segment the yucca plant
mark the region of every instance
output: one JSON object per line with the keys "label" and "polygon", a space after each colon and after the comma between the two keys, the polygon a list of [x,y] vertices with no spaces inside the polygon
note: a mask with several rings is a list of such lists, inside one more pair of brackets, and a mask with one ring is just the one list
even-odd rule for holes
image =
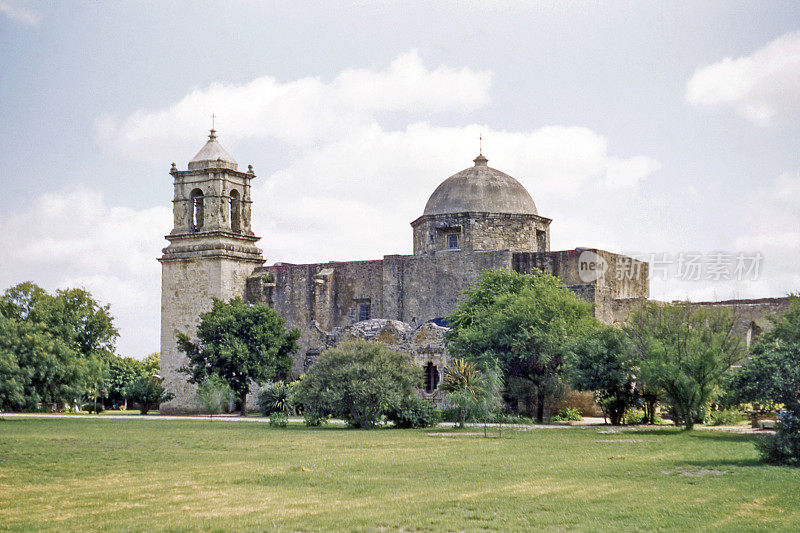
{"label": "yucca plant", "polygon": [[283,413],[288,415],[294,412],[294,406],[292,400],[290,387],[282,381],[266,384],[259,393],[259,403],[262,413],[266,416],[276,413]]}

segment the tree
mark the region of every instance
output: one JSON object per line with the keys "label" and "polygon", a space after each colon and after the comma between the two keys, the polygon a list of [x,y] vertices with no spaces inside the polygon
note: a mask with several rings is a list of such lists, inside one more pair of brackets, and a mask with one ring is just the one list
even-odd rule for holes
{"label": "tree", "polygon": [[545,401],[561,391],[565,356],[572,338],[578,335],[593,323],[590,304],[578,298],[555,277],[536,271],[530,275],[498,270],[491,270],[481,273],[475,287],[465,292],[464,298],[447,318],[451,329],[446,338],[451,354],[477,363],[486,368],[497,365],[503,372],[507,385],[514,383],[514,390],[526,392],[524,399],[529,406],[535,397],[537,407],[536,418],[538,422],[543,422]]}
{"label": "tree", "polygon": [[200,384],[209,374],[216,374],[226,380],[239,399],[242,417],[246,415],[246,398],[252,381],[260,385],[269,380],[279,379],[288,376],[291,370],[292,355],[296,350],[300,332],[295,329],[286,332],[283,318],[274,310],[262,303],[248,304],[237,298],[232,298],[229,303],[214,298],[211,310],[200,315],[200,324],[197,331],[198,341],[193,343],[183,332],[177,335],[179,349],[188,355],[188,364],[181,370],[189,375],[189,382]]}
{"label": "tree", "polygon": [[443,390],[448,392],[448,399],[459,408],[459,416],[458,425],[463,428],[467,418],[485,421],[492,412],[498,410],[501,404],[500,395],[502,384],[499,369],[479,369],[474,363],[460,359],[454,359],[444,371]]}
{"label": "tree", "polygon": [[63,340],[50,334],[43,323],[18,322],[3,316],[0,320],[0,359],[5,372],[9,374],[8,392],[2,400],[4,409],[33,409],[40,403],[56,403],[75,402],[83,396],[89,370],[86,359],[82,358]]}
{"label": "tree", "polygon": [[784,409],[774,437],[765,442],[761,449],[762,455],[767,462],[800,466],[800,297],[790,294],[788,311],[780,315],[769,317],[772,329],[763,334],[753,346],[752,355],[730,379],[729,385],[734,401],[743,402],[754,402],[770,405],[782,405]]}
{"label": "tree", "polygon": [[142,363],[142,368],[144,372],[148,375],[160,375],[160,352],[155,352],[146,356]]}
{"label": "tree", "polygon": [[597,402],[608,416],[613,426],[621,424],[627,409],[633,405],[636,399],[635,388],[635,372],[636,368],[633,353],[626,337],[622,331],[610,326],[598,325],[598,327],[576,342],[570,353],[569,362],[572,385],[578,390],[587,390],[594,391]]}
{"label": "tree", "polygon": [[146,415],[151,409],[157,409],[161,403],[167,402],[174,398],[174,394],[165,390],[161,383],[161,379],[155,376],[140,376],[130,383],[125,390],[125,397],[130,401],[140,404],[140,415]]}
{"label": "tree", "polygon": [[404,399],[416,394],[422,383],[422,371],[411,364],[408,354],[391,350],[380,343],[357,341],[324,351],[297,386],[295,392],[296,401],[303,405],[306,415],[316,418],[328,415],[345,419],[352,425],[366,429],[374,427],[382,417],[400,406]]}
{"label": "tree", "polygon": [[146,375],[141,361],[128,357],[120,357],[113,354],[110,354],[104,358],[108,368],[108,373],[105,382],[107,393],[106,397],[110,403],[114,406],[121,404],[126,400],[125,395],[125,389],[130,383],[139,377]]}
{"label": "tree", "polygon": [[729,309],[711,309],[693,306],[687,303],[667,304],[648,302],[631,315],[625,328],[638,361],[639,371],[637,377],[649,391],[661,389],[672,406],[676,424],[683,424],[686,429],[691,429],[696,422],[702,420],[702,412],[711,401],[723,377],[735,363],[741,361],[745,352],[740,340],[734,333],[735,317]]}
{"label": "tree", "polygon": [[0,314],[2,321],[0,332],[0,359],[5,372],[16,375],[3,389],[9,391],[0,402],[10,409],[33,408],[40,402],[53,403],[77,402],[91,387],[96,389],[104,375],[103,357],[111,353],[117,334],[108,306],[102,306],[93,299],[90,293],[82,289],[62,289],[51,295],[31,282],[26,282],[7,289],[0,298]]}
{"label": "tree", "polygon": [[214,413],[220,413],[233,397],[233,391],[225,380],[216,374],[211,374],[204,379],[197,388],[196,395],[198,400],[205,408],[212,418]]}

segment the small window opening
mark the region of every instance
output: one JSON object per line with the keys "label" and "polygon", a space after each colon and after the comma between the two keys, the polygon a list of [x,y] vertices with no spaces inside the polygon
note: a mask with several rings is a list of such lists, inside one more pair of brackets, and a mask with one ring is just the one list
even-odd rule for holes
{"label": "small window opening", "polygon": [[240,218],[241,204],[238,191],[234,190],[230,194],[230,214],[231,228],[233,232],[240,232],[241,230]]}
{"label": "small window opening", "polygon": [[447,249],[459,249],[459,239],[460,235],[457,233],[451,233],[447,235]]}
{"label": "small window opening", "polygon": [[439,381],[439,372],[437,366],[430,361],[425,368],[425,389],[426,393],[430,394],[436,391]]}
{"label": "small window opening", "polygon": [[546,232],[542,230],[536,230],[536,244],[538,252],[543,252],[547,251],[546,249],[547,245]]}
{"label": "small window opening", "polygon": [[191,192],[192,212],[192,226],[193,230],[197,230],[203,227],[204,219],[204,214],[203,203],[204,195],[201,189],[196,189]]}
{"label": "small window opening", "polygon": [[359,321],[369,320],[371,315],[371,307],[370,303],[362,303],[359,307]]}

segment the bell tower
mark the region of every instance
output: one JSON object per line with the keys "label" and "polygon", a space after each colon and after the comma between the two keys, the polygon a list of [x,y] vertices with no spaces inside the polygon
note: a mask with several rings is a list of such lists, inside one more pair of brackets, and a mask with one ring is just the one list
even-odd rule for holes
{"label": "bell tower", "polygon": [[161,327],[161,373],[166,389],[175,394],[175,399],[161,406],[163,413],[180,413],[196,411],[200,408],[195,399],[195,386],[187,383],[187,376],[177,370],[186,363],[186,356],[177,349],[176,333],[181,332],[194,337],[199,320],[199,315],[210,309],[213,297],[226,300],[236,296],[244,297],[247,276],[265,261],[251,228],[251,180],[256,177],[250,164],[247,172],[240,172],[236,161],[217,141],[216,131],[212,129],[205,145],[189,163],[187,170],[178,170],[173,162],[170,172],[174,180],[174,227],[166,238],[170,243],[159,260],[162,267]]}

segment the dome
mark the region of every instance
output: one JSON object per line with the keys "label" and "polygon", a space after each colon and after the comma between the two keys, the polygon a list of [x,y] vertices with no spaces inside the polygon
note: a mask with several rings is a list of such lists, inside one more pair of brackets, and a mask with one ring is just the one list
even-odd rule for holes
{"label": "dome", "polygon": [[534,201],[522,184],[512,177],[487,165],[488,160],[481,154],[474,161],[475,165],[453,175],[440,184],[433,193],[426,204],[423,215],[432,215],[467,212],[478,212],[538,215]]}
{"label": "dome", "polygon": [[188,169],[193,170],[209,168],[228,168],[237,171],[238,165],[234,158],[221,146],[217,140],[216,132],[213,128],[210,132],[209,139],[203,147],[188,164]]}

